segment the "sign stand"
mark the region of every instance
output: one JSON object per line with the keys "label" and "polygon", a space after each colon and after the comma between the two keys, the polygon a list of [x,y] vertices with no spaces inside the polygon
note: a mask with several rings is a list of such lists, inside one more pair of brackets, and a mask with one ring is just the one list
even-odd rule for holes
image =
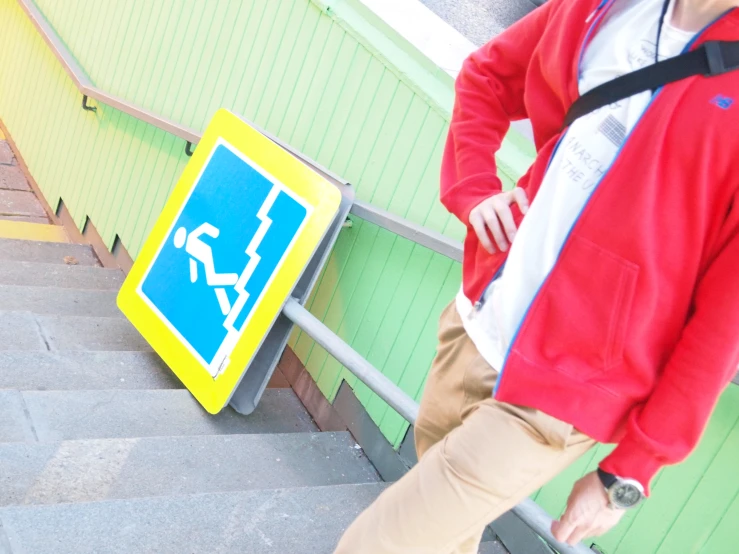
{"label": "sign stand", "polygon": [[206,410],[214,415],[230,404],[243,415],[253,412],[282,354],[293,325],[282,313],[286,302],[305,302],[336,240],[354,200],[353,189],[306,162],[228,110],[219,110],[213,117],[142,248],[118,295],[118,307]]}
{"label": "sign stand", "polygon": [[[281,312],[274,323],[229,402],[230,406],[240,414],[247,415],[254,411],[280,359],[289,339],[294,323]],[[350,185],[335,183],[342,195],[339,211],[290,296],[304,306],[324,265],[327,261],[354,201],[354,191]]]}

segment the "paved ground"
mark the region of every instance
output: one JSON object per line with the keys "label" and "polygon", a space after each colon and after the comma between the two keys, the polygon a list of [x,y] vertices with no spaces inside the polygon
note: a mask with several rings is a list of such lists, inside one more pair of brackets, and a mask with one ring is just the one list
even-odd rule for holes
{"label": "paved ground", "polygon": [[420,0],[424,4],[475,44],[480,45],[501,32],[506,28],[541,4],[544,0]]}
{"label": "paved ground", "polygon": [[32,191],[28,182],[21,170],[5,137],[0,133],[0,219],[46,224],[50,222],[41,204]]}

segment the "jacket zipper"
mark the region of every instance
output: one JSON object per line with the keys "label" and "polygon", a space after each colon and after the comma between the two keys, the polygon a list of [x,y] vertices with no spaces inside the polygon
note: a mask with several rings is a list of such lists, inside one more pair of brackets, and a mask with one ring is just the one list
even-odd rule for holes
{"label": "jacket zipper", "polygon": [[[495,396],[499,388],[510,353],[519,335],[524,322],[527,318],[530,310],[538,297],[542,289],[556,267],[565,246],[568,242],[574,228],[603,180],[609,172],[613,165],[647,112],[661,92],[662,87],[655,92],[644,110],[623,142],[606,170],[593,188],[589,197],[570,228],[559,252],[554,265],[540,285],[526,309],[522,318],[519,322],[503,358],[503,362],[492,394]],[[616,0],[606,0],[599,5],[596,12],[605,5],[605,8],[593,21],[582,45],[578,65],[578,72],[577,77],[579,81],[580,67],[584,52],[594,28]],[[682,53],[688,52],[706,30],[734,9],[734,7],[725,12],[698,32],[684,48]],[[548,169],[564,135],[564,133],[549,160]]]}
{"label": "jacket zipper", "polygon": [[[599,22],[601,17],[605,12],[599,14],[608,3],[607,9],[616,0],[602,0],[592,13],[587,17],[586,22],[592,22],[583,42],[578,61],[577,78],[579,82],[580,69],[586,45],[588,44],[594,27]],[[473,313],[478,312],[483,308],[486,301],[487,294],[492,285],[502,272],[505,262],[504,262],[486,286],[478,300],[473,305]],[[568,128],[559,138],[548,161],[545,171],[545,176],[560,146],[567,134]]]}
{"label": "jacket zipper", "polygon": [[[599,21],[602,14],[599,13],[606,4],[612,3],[616,0],[602,0],[592,13],[587,17],[586,22],[592,22],[581,47],[578,63],[577,79],[579,80],[580,68],[585,48],[589,41],[594,27]],[[506,262],[504,262],[486,286],[478,300],[473,305],[473,313],[478,312],[483,308],[487,298],[487,293],[502,272]],[[557,152],[569,129],[559,137],[559,138],[548,161],[545,171],[545,176]]]}
{"label": "jacket zipper", "polygon": [[484,305],[487,299],[487,294],[495,281],[499,278],[505,266],[505,261],[498,269],[483,291],[479,299],[473,304],[474,312],[479,312]]}

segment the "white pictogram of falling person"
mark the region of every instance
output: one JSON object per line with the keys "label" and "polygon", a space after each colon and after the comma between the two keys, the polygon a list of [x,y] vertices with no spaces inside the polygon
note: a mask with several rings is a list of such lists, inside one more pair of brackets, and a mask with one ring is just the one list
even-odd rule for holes
{"label": "white pictogram of falling person", "polygon": [[235,285],[239,278],[238,274],[232,273],[216,273],[211,247],[200,239],[201,235],[206,235],[214,239],[218,238],[221,231],[206,221],[189,234],[185,227],[178,228],[174,236],[174,246],[179,249],[185,246],[185,251],[190,257],[190,279],[193,284],[198,280],[198,261],[202,264],[204,268],[206,283],[215,289],[216,296],[223,315],[228,315],[231,309],[230,303],[224,287],[230,287]]}

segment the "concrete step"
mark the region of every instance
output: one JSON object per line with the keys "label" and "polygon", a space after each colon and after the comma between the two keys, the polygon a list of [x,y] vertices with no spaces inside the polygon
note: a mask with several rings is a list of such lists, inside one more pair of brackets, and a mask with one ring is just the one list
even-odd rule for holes
{"label": "concrete step", "polygon": [[96,266],[100,265],[91,247],[87,245],[70,244],[9,239],[0,239],[0,260],[11,261],[20,261],[75,265]]}
{"label": "concrete step", "polygon": [[110,389],[138,390],[183,388],[180,382],[157,355],[151,352],[40,352],[0,351],[0,389],[33,390],[97,390]]}
{"label": "concrete step", "polygon": [[0,305],[6,311],[25,311],[37,314],[98,317],[124,317],[116,305],[117,292],[110,290],[90,290],[32,286],[0,285]]}
{"label": "concrete step", "polygon": [[0,312],[0,350],[4,351],[11,350],[25,351],[44,350],[48,349],[40,330],[40,325],[34,314],[18,312]]}
{"label": "concrete step", "polygon": [[50,504],[203,493],[230,492],[263,489],[379,482],[379,476],[348,433],[301,433],[91,440],[28,444],[0,444],[0,506],[38,504]]}
{"label": "concrete step", "polygon": [[121,317],[91,317],[48,315],[40,315],[27,312],[0,312],[0,351],[45,351],[49,350],[68,351],[153,351],[148,344],[128,321]]}
{"label": "concrete step", "polygon": [[64,316],[36,316],[51,350],[114,351],[152,351],[151,347],[128,321],[121,317],[86,317]]}
{"label": "concrete step", "polygon": [[38,554],[245,554],[330,554],[345,528],[384,488],[383,484],[360,484],[179,496],[43,506],[10,507],[0,508],[0,550]]}
{"label": "concrete step", "polygon": [[34,193],[29,190],[6,190],[0,187],[0,214],[7,215],[33,217],[45,217],[46,213],[40,202]]}
{"label": "concrete step", "polygon": [[[23,396],[19,391],[0,391],[0,443],[15,442],[34,442],[38,440]],[[2,544],[0,541],[0,553],[2,553]]]}
{"label": "concrete step", "polygon": [[216,416],[206,413],[185,389],[140,391],[133,390],[103,391],[0,391],[0,442],[20,442],[35,439],[41,442],[84,439],[121,438],[299,432],[318,431],[316,426],[297,397],[291,389],[267,389],[256,411],[248,416],[241,416],[228,407]]}
{"label": "concrete step", "polygon": [[15,285],[97,290],[118,290],[123,283],[124,275],[121,270],[79,265],[54,264],[30,262],[17,262],[3,261],[0,265],[0,285]]}

